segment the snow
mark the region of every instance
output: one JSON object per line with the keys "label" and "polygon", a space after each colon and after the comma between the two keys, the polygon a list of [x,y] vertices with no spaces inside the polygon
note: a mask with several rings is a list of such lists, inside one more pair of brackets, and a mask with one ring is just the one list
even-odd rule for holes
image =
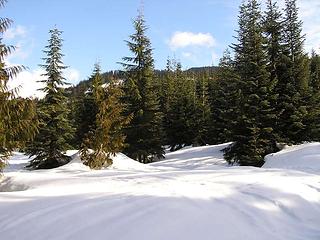
{"label": "snow", "polygon": [[7,240],[67,240],[105,239],[120,240],[164,240],[193,240],[197,239],[206,240],[218,239],[227,240],[320,240],[320,171],[318,171],[320,150],[320,143],[312,143],[287,148],[280,152],[267,157],[267,162],[263,168],[243,167],[229,167],[223,159],[221,151],[226,145],[186,148],[179,151],[166,154],[166,160],[147,165],[140,164],[122,154],[117,154],[113,159],[114,163],[111,168],[99,171],[91,170],[82,164],[76,151],[67,152],[73,158],[70,163],[59,168],[48,170],[29,171],[23,169],[29,159],[21,153],[15,153],[5,171],[0,187],[0,240]]}
{"label": "snow", "polygon": [[274,168],[291,169],[320,174],[320,143],[317,142],[313,143],[308,143],[300,145],[294,146],[286,146],[286,148],[280,152],[272,154],[266,157],[266,162],[264,165],[265,168]]}

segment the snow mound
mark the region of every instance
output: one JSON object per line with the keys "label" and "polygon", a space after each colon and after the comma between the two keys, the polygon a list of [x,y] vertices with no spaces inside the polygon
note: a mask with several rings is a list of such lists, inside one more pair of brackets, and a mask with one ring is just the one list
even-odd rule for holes
{"label": "snow mound", "polygon": [[[149,167],[148,166],[140,163],[128,157],[124,154],[118,152],[115,156],[111,157],[113,161],[113,164],[105,170],[109,169],[118,170],[144,170]],[[67,155],[71,157],[72,160],[67,164],[58,168],[58,169],[71,170],[83,170],[90,171],[90,168],[82,163],[79,152],[78,150],[73,150],[71,151],[67,151]]]}
{"label": "snow mound", "polygon": [[266,161],[262,168],[272,168],[289,169],[302,171],[311,173],[315,173],[320,174],[320,143],[316,142],[317,143],[308,143],[300,145],[292,146],[288,146],[280,152],[268,155],[265,159]]}
{"label": "snow mound", "polygon": [[229,146],[231,143],[224,143],[226,144],[215,145],[196,147],[189,147],[173,152],[165,154],[165,160],[150,164],[152,166],[156,167],[175,168],[187,170],[198,169],[202,169],[215,168],[218,166],[222,167],[223,166],[228,166],[227,162],[223,158],[223,154],[222,150]]}
{"label": "snow mound", "polygon": [[119,153],[112,157],[113,163],[110,167],[111,169],[118,170],[145,170],[149,168],[149,166],[136,161],[130,158],[124,154],[120,153]]}

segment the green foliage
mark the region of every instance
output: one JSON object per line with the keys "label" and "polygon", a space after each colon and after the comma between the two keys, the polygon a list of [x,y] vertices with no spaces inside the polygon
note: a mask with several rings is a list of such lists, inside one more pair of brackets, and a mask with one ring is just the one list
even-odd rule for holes
{"label": "green foliage", "polygon": [[211,116],[212,122],[210,126],[209,137],[208,142],[211,144],[219,144],[227,142],[233,141],[233,130],[237,123],[236,121],[238,116],[240,113],[240,103],[241,95],[240,82],[239,77],[235,71],[233,61],[231,57],[231,53],[227,49],[220,61],[219,65],[219,69],[213,82],[212,80],[209,86],[210,92],[209,99],[211,111]]}
{"label": "green foliage", "polygon": [[[9,79],[14,77],[25,68],[22,66],[7,67],[5,63],[5,58],[9,56],[16,48],[13,46],[8,46],[2,43],[2,35],[0,38],[0,111],[0,172],[5,167],[7,158],[11,155],[14,149],[23,147],[27,141],[33,138],[37,130],[37,126],[38,122],[35,118],[35,106],[33,101],[29,99],[24,99],[17,97],[18,89],[10,90],[8,88],[8,83]],[[4,18],[0,18],[0,33],[3,34],[10,26],[12,22],[10,19]],[[0,0],[0,7],[3,7],[6,2],[5,0]]]}
{"label": "green foliage", "polygon": [[37,107],[38,118],[40,122],[39,132],[32,143],[31,142],[27,149],[28,154],[35,157],[27,167],[33,169],[42,169],[58,167],[68,162],[71,159],[62,152],[66,150],[70,147],[68,143],[72,137],[73,130],[68,119],[68,101],[65,95],[65,91],[62,85],[66,84],[62,72],[66,68],[63,64],[62,60],[63,54],[61,53],[62,41],[60,37],[62,32],[55,28],[49,32],[51,35],[48,45],[44,51],[47,57],[43,58],[45,64],[41,65],[45,71],[43,75],[46,79],[42,80],[41,82],[45,83],[45,87],[42,89],[46,94],[45,98],[41,101],[39,103]]}
{"label": "green foliage", "polygon": [[125,129],[126,139],[126,147],[124,151],[130,157],[143,163],[151,162],[158,158],[162,158],[164,153],[162,146],[163,141],[162,118],[162,114],[160,110],[159,99],[156,94],[157,92],[154,76],[154,62],[152,54],[152,50],[150,41],[145,33],[147,29],[143,15],[141,13],[133,22],[135,30],[135,33],[130,36],[130,41],[126,42],[133,56],[123,58],[124,63],[122,63],[125,69],[124,94],[123,100],[126,105],[126,115],[128,116],[132,115],[132,120],[128,127]]}
{"label": "green foliage", "polygon": [[123,95],[119,81],[111,79],[106,86],[102,85],[102,77],[100,73],[100,66],[96,64],[95,66],[92,90],[93,102],[92,107],[96,110],[96,114],[93,119],[95,124],[92,124],[83,142],[81,152],[81,157],[84,163],[94,169],[100,169],[104,167],[107,167],[112,164],[111,156],[112,156],[121,151],[124,147],[125,136],[122,129],[129,124],[131,116],[125,117],[123,116],[124,104],[119,101]]}
{"label": "green foliage", "polygon": [[305,135],[307,136],[305,140],[312,141],[320,141],[320,56],[313,51],[312,51],[311,55],[309,73],[310,78],[309,79],[308,103],[307,114],[308,114],[305,120],[306,131]]}
{"label": "green foliage", "polygon": [[241,165],[260,166],[264,163],[264,156],[276,150],[276,139],[273,128],[273,122],[276,117],[274,109],[271,103],[274,98],[273,89],[267,69],[266,55],[264,49],[264,44],[265,40],[263,34],[262,18],[259,3],[255,0],[250,0],[242,5],[239,18],[238,44],[233,45],[236,54],[235,63],[235,68],[239,75],[241,82],[239,86],[241,92],[239,109],[240,113],[237,118],[236,123],[234,127],[233,144],[225,150],[225,158],[231,163],[237,163]]}
{"label": "green foliage", "polygon": [[308,60],[303,48],[305,38],[302,34],[302,23],[298,18],[298,10],[295,0],[286,0],[285,15],[282,34],[283,48],[279,66],[278,83],[276,87],[276,90],[279,96],[277,108],[278,115],[278,131],[282,142],[293,144],[301,143],[303,141],[307,140],[306,132],[307,122],[306,122],[308,114],[307,109],[308,102],[307,98],[308,94]]}

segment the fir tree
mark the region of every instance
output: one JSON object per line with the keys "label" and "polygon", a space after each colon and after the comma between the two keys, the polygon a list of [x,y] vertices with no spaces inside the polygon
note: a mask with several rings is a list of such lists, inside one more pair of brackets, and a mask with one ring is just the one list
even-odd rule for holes
{"label": "fir tree", "polygon": [[160,109],[159,100],[156,94],[154,82],[154,62],[152,54],[152,50],[150,41],[146,35],[146,31],[147,29],[143,15],[140,13],[133,23],[136,32],[130,36],[130,41],[126,41],[128,46],[133,55],[132,57],[124,57],[122,65],[124,66],[126,74],[126,79],[124,83],[124,101],[127,106],[126,113],[128,117],[132,113],[132,120],[125,132],[127,137],[126,140],[127,147],[125,149],[125,153],[132,158],[140,162],[145,163],[152,162],[156,158],[162,158],[164,153],[162,146],[163,141],[162,116]]}
{"label": "fir tree", "polygon": [[169,109],[166,116],[167,122],[166,132],[168,144],[170,145],[172,152],[179,149],[186,145],[191,145],[194,141],[195,137],[194,126],[194,119],[196,112],[196,100],[195,93],[196,87],[195,80],[185,74],[182,70],[181,63],[177,62],[173,62],[172,70],[174,69],[171,75],[171,81],[173,82],[173,86],[174,92],[171,99]]}
{"label": "fir tree", "polygon": [[[8,88],[8,83],[9,79],[14,77],[25,68],[22,66],[7,67],[4,60],[15,50],[15,46],[8,46],[2,42],[2,34],[12,25],[12,20],[5,18],[1,18],[0,21],[0,80],[0,152],[0,172],[5,166],[7,158],[11,155],[13,150],[24,146],[25,142],[33,138],[37,130],[37,121],[35,118],[35,106],[33,101],[29,99],[24,99],[17,97],[18,89],[10,90]],[[7,0],[0,0],[0,7],[3,7]]]}
{"label": "fir tree", "polygon": [[276,148],[276,143],[274,139],[274,131],[272,126],[275,115],[271,103],[273,92],[270,84],[269,75],[267,71],[265,51],[263,46],[264,42],[260,6],[256,0],[250,0],[242,5],[239,18],[238,44],[233,45],[235,52],[235,67],[240,76],[241,82],[240,86],[241,90],[240,109],[240,114],[237,119],[237,123],[234,130],[234,142],[230,147],[225,150],[225,158],[231,163],[239,163],[240,165],[261,166],[264,162],[264,156],[271,152],[274,152]]}
{"label": "fir tree", "polygon": [[[102,85],[102,77],[100,72],[100,66],[96,63],[94,71],[94,76],[92,89],[92,93],[94,101],[94,108],[98,109],[95,118],[95,127],[92,127],[83,143],[81,151],[81,157],[84,163],[94,169],[101,169],[102,167],[106,167],[112,164],[111,156],[113,156],[124,148],[125,136],[122,129],[129,123],[131,117],[124,117],[123,114],[124,107],[123,103],[120,103],[120,99],[123,94],[119,82],[114,79],[110,80],[107,85]],[[94,151],[90,153],[89,148]]]}
{"label": "fir tree", "polygon": [[308,114],[305,120],[306,130],[306,141],[320,141],[320,57],[313,49],[312,51],[310,61],[310,74],[309,72],[310,80],[309,78],[308,105],[307,110]]}
{"label": "fir tree", "polygon": [[93,83],[96,77],[97,72],[97,66],[95,66],[93,73],[89,79],[91,86],[86,87],[82,90],[82,94],[79,94],[77,98],[76,109],[76,121],[77,123],[75,137],[75,141],[78,147],[79,147],[88,139],[88,135],[92,134],[96,128],[96,117],[98,113],[98,107],[96,103],[94,98],[93,91],[94,86]]}
{"label": "fir tree", "polygon": [[160,80],[160,105],[162,110],[163,116],[163,121],[164,137],[164,141],[165,145],[170,145],[169,143],[169,139],[168,132],[170,127],[171,118],[170,120],[169,114],[170,108],[172,104],[175,92],[174,83],[174,70],[172,64],[172,60],[168,58],[165,72],[163,76],[159,76]]}
{"label": "fir tree", "polygon": [[283,41],[283,36],[284,26],[281,13],[279,10],[277,3],[271,0],[267,0],[267,9],[264,16],[263,23],[264,32],[266,40],[265,47],[266,45],[267,59],[267,70],[270,74],[269,75],[270,87],[274,93],[270,99],[271,106],[273,106],[275,115],[273,121],[273,131],[274,129],[273,141],[277,142],[281,141],[280,134],[281,136],[280,129],[279,117],[281,110],[279,110],[279,106],[281,106],[281,102],[279,100],[279,95],[281,94],[281,90],[277,88],[279,82],[279,78],[283,77],[283,72],[285,71],[283,63],[284,56],[283,55],[284,50]]}
{"label": "fir tree", "polygon": [[209,101],[209,81],[210,79],[209,74],[206,70],[206,72],[199,74],[195,75],[196,81],[196,103],[195,107],[196,109],[195,113],[193,117],[194,121],[194,134],[193,145],[203,145],[207,144],[209,140],[208,138],[211,121],[211,111]]}
{"label": "fir tree", "polygon": [[209,134],[210,138],[209,139],[209,144],[219,144],[232,141],[233,139],[233,130],[236,125],[236,121],[239,114],[239,102],[241,94],[239,83],[239,77],[235,72],[233,60],[232,60],[230,51],[227,49],[220,60],[219,64],[219,68],[215,76],[215,80],[211,82],[210,86],[210,94],[209,98],[211,110],[211,117],[212,121]]}
{"label": "fir tree", "polygon": [[34,169],[44,169],[57,167],[67,163],[71,158],[62,153],[69,148],[68,142],[72,137],[72,131],[73,131],[67,118],[68,114],[67,98],[66,98],[63,86],[66,82],[63,76],[63,70],[67,67],[63,65],[62,59],[63,55],[61,52],[62,42],[60,36],[62,32],[55,28],[55,29],[49,31],[50,35],[49,43],[44,51],[46,57],[42,59],[46,62],[41,66],[46,71],[43,75],[46,79],[41,81],[46,85],[42,90],[46,93],[45,99],[40,102],[37,110],[40,123],[39,132],[34,140],[30,145],[27,150],[30,156],[36,156],[27,167]]}
{"label": "fir tree", "polygon": [[302,35],[302,21],[299,20],[298,15],[298,10],[295,0],[286,0],[283,37],[283,51],[278,79],[277,90],[279,96],[278,103],[279,123],[278,130],[282,142],[289,143],[300,143],[306,139],[306,122],[305,122],[307,114],[308,72],[308,63],[306,54],[304,53],[303,46],[305,39],[304,35]]}

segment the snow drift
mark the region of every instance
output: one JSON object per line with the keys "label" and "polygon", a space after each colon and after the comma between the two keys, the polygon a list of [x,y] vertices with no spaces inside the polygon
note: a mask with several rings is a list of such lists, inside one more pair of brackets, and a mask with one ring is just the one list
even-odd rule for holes
{"label": "snow drift", "polygon": [[283,150],[277,153],[271,154],[265,157],[266,162],[263,167],[266,168],[275,168],[288,169],[304,171],[305,172],[316,173],[320,174],[320,143],[308,143],[304,144],[295,146],[288,146]]}

